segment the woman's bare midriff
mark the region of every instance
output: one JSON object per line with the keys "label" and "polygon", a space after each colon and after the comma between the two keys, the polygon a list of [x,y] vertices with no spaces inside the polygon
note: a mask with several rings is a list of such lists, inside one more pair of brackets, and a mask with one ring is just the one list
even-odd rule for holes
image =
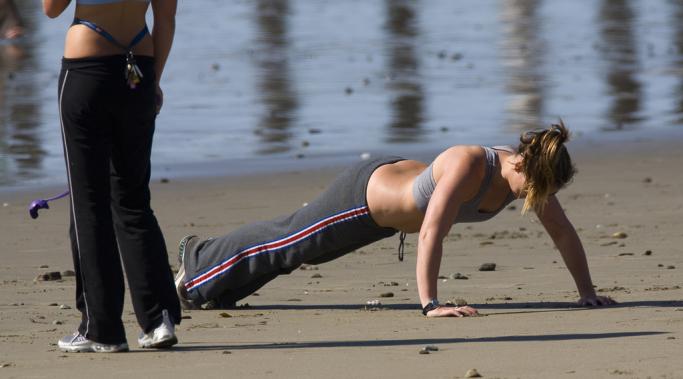
{"label": "woman's bare midriff", "polygon": [[415,177],[427,167],[425,163],[413,160],[406,160],[381,166],[371,176],[368,184],[367,195],[368,204],[372,218],[380,226],[393,228],[410,233],[419,231],[424,215],[416,206],[413,197],[412,188]]}
{"label": "woman's bare midriff", "polygon": [[[127,46],[145,26],[146,22],[145,15],[149,5],[143,2],[123,2],[99,5],[77,5],[75,17],[92,22],[108,32],[122,44]],[[94,31],[83,25],[74,25],[67,32],[65,45],[64,58],[78,58],[117,55],[125,54],[125,52]],[[133,48],[133,54],[141,56],[154,56],[154,50],[151,36],[147,35],[140,43]]]}

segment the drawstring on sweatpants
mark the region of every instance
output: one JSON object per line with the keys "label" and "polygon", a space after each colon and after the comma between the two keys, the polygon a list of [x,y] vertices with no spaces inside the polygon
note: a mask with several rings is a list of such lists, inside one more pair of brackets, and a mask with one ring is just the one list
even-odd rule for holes
{"label": "drawstring on sweatpants", "polygon": [[399,261],[401,261],[402,263],[404,256],[404,249],[406,233],[404,232],[400,232],[399,237],[398,256]]}

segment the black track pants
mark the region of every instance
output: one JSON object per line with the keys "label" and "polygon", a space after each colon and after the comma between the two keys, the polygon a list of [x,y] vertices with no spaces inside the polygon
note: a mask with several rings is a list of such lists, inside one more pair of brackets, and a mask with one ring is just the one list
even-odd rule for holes
{"label": "black track pants", "polygon": [[77,284],[76,305],[83,315],[79,331],[89,339],[103,343],[121,343],[125,341],[125,332],[121,318],[124,298],[124,283],[121,262],[127,276],[135,312],[141,328],[147,333],[160,324],[163,309],[167,309],[174,322],[180,322],[180,309],[174,287],[163,236],[150,205],[150,156],[155,123],[155,96],[153,58],[138,57],[137,61],[144,75],[142,83],[135,89],[128,88],[124,78],[125,57],[121,56],[106,57],[64,60],[59,82],[59,103],[64,150],[71,194],[71,224],[70,231]]}

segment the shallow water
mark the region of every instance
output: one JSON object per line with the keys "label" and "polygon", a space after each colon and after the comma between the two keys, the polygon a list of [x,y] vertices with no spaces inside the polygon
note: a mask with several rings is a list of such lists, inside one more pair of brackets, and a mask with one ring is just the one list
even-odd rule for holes
{"label": "shallow water", "polygon": [[[683,126],[683,1],[561,0],[450,1],[446,0],[315,0],[192,0],[179,3],[176,41],[163,81],[167,104],[158,119],[153,158],[155,176],[189,175],[221,164],[221,173],[262,167],[285,169],[337,159],[353,159],[363,152],[426,155],[456,143],[513,143],[520,130],[542,126],[561,117],[576,135],[606,140],[616,135],[664,135]],[[57,78],[64,34],[73,14],[71,9],[55,21],[42,16],[39,1],[18,1],[31,33],[15,46],[0,41],[0,186],[7,188],[65,182],[57,106]]]}

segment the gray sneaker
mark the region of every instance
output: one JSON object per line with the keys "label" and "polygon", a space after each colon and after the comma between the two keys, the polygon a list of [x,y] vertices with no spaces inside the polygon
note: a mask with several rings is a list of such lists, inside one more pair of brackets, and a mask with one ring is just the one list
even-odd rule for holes
{"label": "gray sneaker", "polygon": [[185,237],[180,241],[179,246],[178,261],[179,259],[179,269],[175,277],[175,282],[176,290],[180,303],[182,309],[190,310],[195,309],[201,309],[200,304],[195,304],[189,297],[185,285],[185,274],[184,261],[185,253],[192,251],[200,240],[196,235],[190,235]]}
{"label": "gray sneaker", "polygon": [[175,325],[170,319],[168,312],[165,308],[162,312],[162,322],[159,326],[149,333],[145,334],[143,331],[138,338],[138,343],[141,348],[167,348],[177,344],[178,340],[175,334]]}
{"label": "gray sneaker", "polygon": [[104,344],[89,340],[84,336],[78,332],[75,332],[74,334],[64,337],[58,341],[58,346],[61,351],[66,352],[86,352],[109,353],[125,352],[129,350],[128,344],[126,342],[119,344]]}

